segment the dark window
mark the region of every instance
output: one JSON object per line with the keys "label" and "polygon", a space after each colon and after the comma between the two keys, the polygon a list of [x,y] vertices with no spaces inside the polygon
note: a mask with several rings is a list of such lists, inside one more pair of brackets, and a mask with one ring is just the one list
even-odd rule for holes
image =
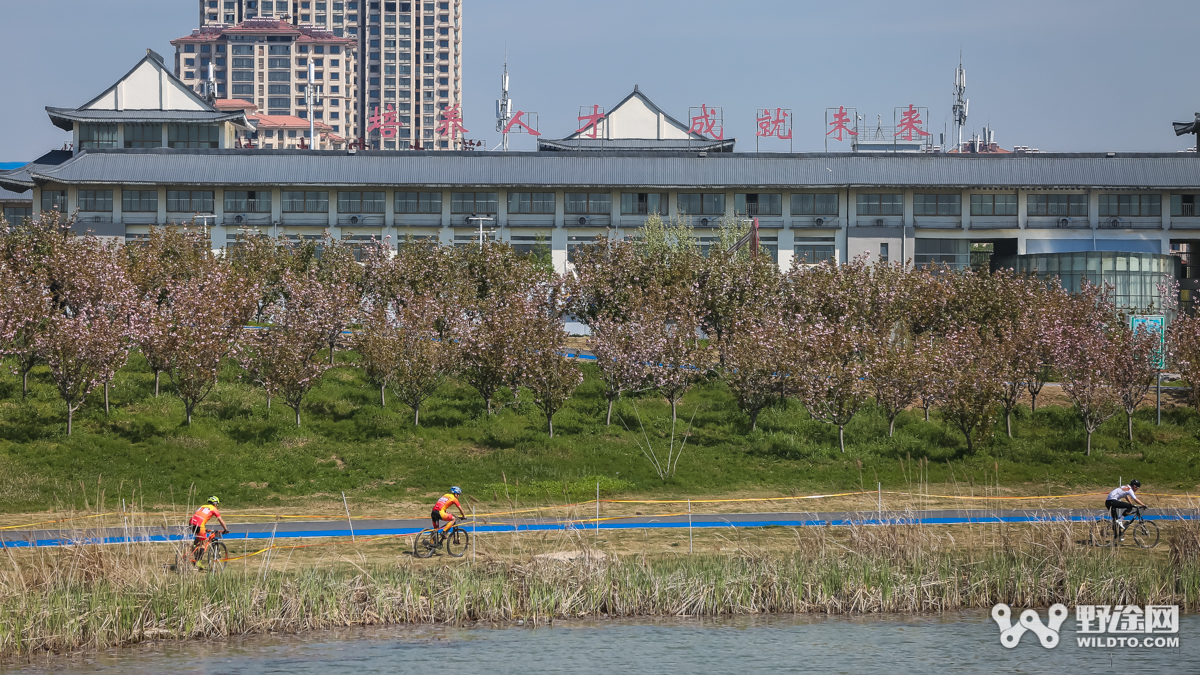
{"label": "dark window", "polygon": [[162,132],[161,125],[126,124],[124,130],[124,148],[156,148],[162,146]]}
{"label": "dark window", "polygon": [[827,261],[835,261],[835,247],[831,244],[798,244],[794,246],[794,254],[796,259],[803,264],[818,264]]}
{"label": "dark window", "polygon": [[935,216],[956,216],[961,215],[961,194],[914,194],[914,215]]}
{"label": "dark window", "polygon": [[652,214],[667,215],[667,195],[660,193],[621,193],[621,213],[628,215],[648,215]]}
{"label": "dark window", "polygon": [[468,214],[472,213],[483,214],[497,214],[497,192],[456,192],[452,194],[451,212],[457,214]]}
{"label": "dark window", "polygon": [[971,216],[990,216],[1015,216],[1017,212],[1017,198],[1015,194],[972,194],[971,199]]}
{"label": "dark window", "polygon": [[1161,196],[1157,194],[1126,195],[1102,194],[1099,198],[1099,213],[1100,217],[1117,216],[1161,216]]}
{"label": "dark window", "polygon": [[60,212],[65,212],[67,208],[67,193],[64,191],[51,191],[43,190],[41,193],[41,210],[47,212],[56,210]]}
{"label": "dark window", "polygon": [[363,192],[351,191],[351,192],[338,192],[338,213],[384,213],[385,209],[384,192]]}
{"label": "dark window", "polygon": [[123,212],[157,212],[158,208],[158,190],[122,190],[122,208]]}
{"label": "dark window", "polygon": [[290,213],[328,213],[328,191],[284,191],[282,195],[282,211]]}
{"label": "dark window", "polygon": [[77,194],[78,208],[81,211],[106,211],[111,212],[113,208],[113,199],[112,190],[79,190]]}
{"label": "dark window", "polygon": [[177,213],[212,213],[214,209],[213,191],[167,190],[167,211]]}
{"label": "dark window", "polygon": [[690,215],[723,215],[725,211],[725,195],[721,193],[679,193],[678,198],[678,207],[681,214]]}
{"label": "dark window", "polygon": [[193,125],[171,124],[168,128],[168,148],[219,148],[219,137],[220,127],[216,125]]}
{"label": "dark window", "polygon": [[611,193],[565,193],[565,214],[611,214]]}
{"label": "dark window", "polygon": [[508,214],[553,214],[555,210],[555,193],[549,193],[509,192],[508,197]]}
{"label": "dark window", "polygon": [[881,242],[879,246],[879,262],[884,264],[888,263],[889,259],[889,243]]}
{"label": "dark window", "polygon": [[748,216],[769,215],[777,216],[782,214],[782,196],[778,194],[761,194],[750,193],[746,194],[735,194],[735,213]]}
{"label": "dark window", "polygon": [[1027,198],[1027,216],[1088,216],[1088,196],[1083,194],[1029,194]]}
{"label": "dark window", "polygon": [[80,148],[84,149],[93,148],[117,148],[117,124],[80,124]]}
{"label": "dark window", "polygon": [[856,198],[858,215],[903,215],[903,194],[858,194]]}
{"label": "dark window", "polygon": [[415,213],[440,214],[442,210],[441,205],[442,192],[396,192],[395,197],[395,213]]}
{"label": "dark window", "polygon": [[21,225],[25,219],[32,217],[32,209],[28,207],[3,207],[3,213],[4,219],[11,225]]}
{"label": "dark window", "polygon": [[836,193],[799,193],[791,195],[791,215],[838,215],[839,209],[839,199]]}
{"label": "dark window", "polygon": [[224,194],[224,210],[228,213],[246,213],[250,212],[257,213],[269,213],[271,209],[271,191],[267,190],[259,191],[231,191],[227,190]]}
{"label": "dark window", "polygon": [[1192,194],[1186,194],[1180,195],[1171,195],[1171,216],[1192,217],[1196,215],[1196,195]]}

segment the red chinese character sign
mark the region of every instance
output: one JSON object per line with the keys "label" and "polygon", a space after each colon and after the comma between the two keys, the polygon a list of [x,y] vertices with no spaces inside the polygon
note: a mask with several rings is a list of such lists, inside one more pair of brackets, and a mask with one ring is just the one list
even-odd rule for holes
{"label": "red chinese character sign", "polygon": [[932,135],[923,129],[926,123],[922,118],[922,110],[927,116],[928,108],[917,108],[910,104],[905,108],[895,108],[900,114],[899,120],[896,124],[895,137],[908,141],[914,141],[913,133],[917,134],[916,140]]}
{"label": "red chinese character sign", "polygon": [[791,149],[792,129],[792,109],[777,108],[773,109],[767,108],[757,110],[756,117],[757,126],[756,137],[756,149],[758,149],[758,138],[777,138],[783,140],[789,140],[789,149]]}
{"label": "red chinese character sign", "polygon": [[579,111],[578,122],[582,125],[574,132],[578,134],[585,132],[590,128],[589,138],[596,139],[599,128],[598,126],[601,121],[605,119],[605,114],[603,110],[600,106],[593,104],[591,112],[588,114],[586,106],[581,106]]}
{"label": "red chinese character sign", "polygon": [[689,116],[691,124],[689,132],[707,137],[714,140],[723,140],[723,109],[719,107],[711,107],[703,104],[699,107],[689,107]]}
{"label": "red chinese character sign", "polygon": [[381,138],[395,138],[398,134],[398,130],[404,125],[399,120],[396,112],[390,103],[385,110],[381,112],[377,105],[374,109],[374,114],[368,118],[368,122],[367,133],[369,134],[373,131],[378,131]]}
{"label": "red chinese character sign", "polygon": [[456,104],[442,109],[440,117],[436,129],[437,136],[447,136],[453,139],[462,134],[470,133],[462,124],[463,120],[461,116],[460,105]]}
{"label": "red chinese character sign", "polygon": [[843,105],[836,108],[826,108],[825,122],[827,130],[825,136],[825,148],[827,152],[829,139],[840,141],[853,137],[858,136],[858,117],[856,108],[847,108]]}
{"label": "red chinese character sign", "polygon": [[537,112],[516,111],[509,122],[503,129],[503,134],[514,133],[526,133],[532,136],[539,136],[541,135],[537,128]]}

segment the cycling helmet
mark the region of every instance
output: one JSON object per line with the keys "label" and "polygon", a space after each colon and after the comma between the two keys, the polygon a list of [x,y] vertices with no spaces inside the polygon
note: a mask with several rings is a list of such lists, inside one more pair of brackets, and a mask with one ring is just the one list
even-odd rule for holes
{"label": "cycling helmet", "polygon": [[1135,479],[1134,479],[1129,482],[1130,487],[1133,488],[1140,488],[1141,484],[1139,480]]}
{"label": "cycling helmet", "polygon": [[214,505],[219,503],[219,499],[218,497],[214,495],[215,496],[210,496],[207,501],[211,504],[215,504]]}
{"label": "cycling helmet", "polygon": [[455,486],[451,487],[450,492],[455,495],[460,495],[462,494],[462,490],[458,486]]}

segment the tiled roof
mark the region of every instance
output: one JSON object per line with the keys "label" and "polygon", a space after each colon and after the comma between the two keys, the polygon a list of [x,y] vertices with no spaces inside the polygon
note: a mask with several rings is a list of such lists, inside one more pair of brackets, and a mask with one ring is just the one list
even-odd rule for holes
{"label": "tiled roof", "polygon": [[212,105],[222,111],[228,110],[232,111],[241,110],[252,110],[258,107],[252,102],[242,99],[217,99]]}
{"label": "tiled roof", "polygon": [[1188,153],[1106,154],[957,154],[709,153],[704,158],[695,152],[423,152],[272,150],[248,153],[242,150],[145,150],[88,150],[58,167],[40,167],[30,172],[36,180],[78,184],[309,185],[369,185],[611,187],[637,186],[669,189],[726,188],[782,189],[791,188],[873,188],[1014,189],[1018,188],[1067,189],[1109,188],[1124,189],[1194,189],[1200,186],[1200,157]]}
{"label": "tiled roof", "polygon": [[0,189],[5,189],[20,192],[33,188],[34,183],[30,175],[30,171],[44,170],[58,165],[70,159],[74,153],[68,150],[55,150],[49,152],[30,163],[16,169],[0,173]]}
{"label": "tiled roof", "polygon": [[32,192],[28,190],[22,193],[19,193],[0,188],[0,202],[5,202],[9,203],[16,202],[27,202],[32,203]]}
{"label": "tiled roof", "polygon": [[236,123],[245,120],[245,113],[240,110],[230,112],[195,110],[82,110],[67,108],[58,108],[46,106],[46,110],[53,124],[65,130],[73,130],[73,122],[153,123],[206,122],[214,123],[228,121]]}
{"label": "tiled roof", "polygon": [[[289,129],[293,128],[298,129],[309,129],[309,119],[288,115],[272,115],[250,114],[248,118],[253,121],[258,129],[277,129],[282,128]],[[321,121],[315,121],[314,124],[316,129],[320,131],[328,131],[333,127]]]}

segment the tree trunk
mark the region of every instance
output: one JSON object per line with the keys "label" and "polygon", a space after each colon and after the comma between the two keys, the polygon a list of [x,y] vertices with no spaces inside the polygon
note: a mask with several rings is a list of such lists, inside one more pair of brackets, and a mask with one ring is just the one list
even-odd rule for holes
{"label": "tree trunk", "polygon": [[756,421],[759,414],[759,410],[755,409],[750,413],[751,425],[751,429],[752,431],[756,430]]}
{"label": "tree trunk", "polygon": [[1132,429],[1132,413],[1127,411],[1127,418],[1128,440],[1132,443],[1134,439]]}
{"label": "tree trunk", "polygon": [[924,421],[929,423],[930,419],[930,405],[923,405],[924,415]]}
{"label": "tree trunk", "polygon": [[553,438],[554,434],[552,419],[552,413],[547,412],[547,416],[548,432],[549,438]]}
{"label": "tree trunk", "polygon": [[671,400],[672,421],[673,425],[677,420],[677,405],[678,401],[675,399]]}
{"label": "tree trunk", "polygon": [[267,401],[267,410],[269,411],[271,408],[272,397],[268,394]]}
{"label": "tree trunk", "polygon": [[895,419],[898,415],[898,411],[895,413],[889,415],[889,430],[888,434],[889,438],[894,436]]}
{"label": "tree trunk", "polygon": [[1013,438],[1011,422],[1011,409],[1006,409],[1006,428],[1007,434],[1010,439]]}
{"label": "tree trunk", "polygon": [[109,395],[109,382],[105,381],[103,388],[104,400],[105,414],[107,418],[110,412]]}
{"label": "tree trunk", "polygon": [[299,407],[298,405],[295,409],[296,426],[299,428],[301,427],[301,421]]}
{"label": "tree trunk", "polygon": [[74,409],[68,403],[68,436],[72,435],[73,425],[73,413]]}
{"label": "tree trunk", "polygon": [[156,370],[154,372],[154,398],[158,398],[160,391],[160,371]]}
{"label": "tree trunk", "polygon": [[330,341],[330,348],[329,365],[332,366],[334,365],[334,349],[335,341]]}
{"label": "tree trunk", "polygon": [[490,416],[492,414],[491,397],[485,397],[486,407],[487,414]]}
{"label": "tree trunk", "polygon": [[839,431],[839,443],[841,452],[843,453],[845,452],[844,429],[844,425],[838,425]]}
{"label": "tree trunk", "polygon": [[28,392],[28,378],[30,369],[23,368],[22,379],[23,383],[22,388],[22,400],[25,400]]}
{"label": "tree trunk", "polygon": [[1086,455],[1090,457],[1091,451],[1091,443],[1092,431],[1089,429],[1085,429],[1086,431],[1087,440],[1086,451]]}
{"label": "tree trunk", "polygon": [[1036,403],[1037,393],[1030,391],[1031,401],[1031,413],[1036,411]]}
{"label": "tree trunk", "polygon": [[606,420],[606,426],[611,426],[611,418],[614,405],[615,401],[615,397],[610,397],[608,401],[608,406]]}
{"label": "tree trunk", "polygon": [[193,406],[189,404],[185,404],[186,423],[188,427],[192,425]]}
{"label": "tree trunk", "polygon": [[381,404],[381,408],[386,408],[386,404],[385,385],[381,384],[380,388]]}
{"label": "tree trunk", "polygon": [[419,426],[419,402],[413,406],[414,414],[414,426]]}

